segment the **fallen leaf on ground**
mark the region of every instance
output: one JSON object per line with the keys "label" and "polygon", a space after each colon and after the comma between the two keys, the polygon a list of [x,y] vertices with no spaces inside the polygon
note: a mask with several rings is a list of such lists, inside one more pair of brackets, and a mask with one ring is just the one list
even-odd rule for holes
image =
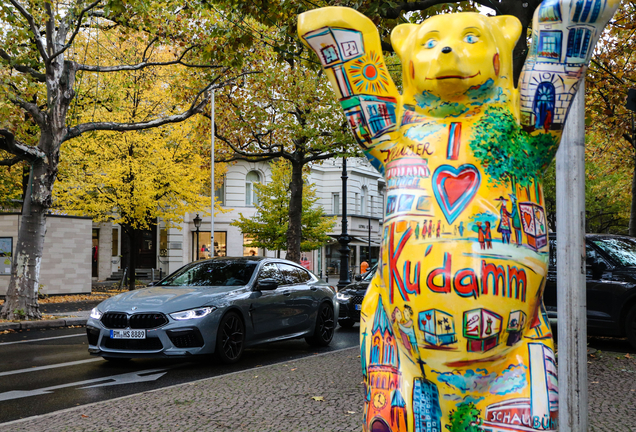
{"label": "fallen leaf on ground", "polygon": [[314,399],[316,401],[324,401],[324,397],[320,396],[313,396],[312,399]]}
{"label": "fallen leaf on ground", "polygon": [[624,357],[628,359],[632,358],[631,357],[628,352]]}
{"label": "fallen leaf on ground", "polygon": [[297,368],[292,368],[291,371],[293,371],[297,370]]}
{"label": "fallen leaf on ground", "polygon": [[348,414],[355,414],[355,411],[347,411]]}

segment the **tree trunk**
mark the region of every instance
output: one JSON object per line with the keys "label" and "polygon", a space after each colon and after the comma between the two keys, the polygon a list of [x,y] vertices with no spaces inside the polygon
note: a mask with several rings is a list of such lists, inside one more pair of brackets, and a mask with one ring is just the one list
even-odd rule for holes
{"label": "tree trunk", "polygon": [[633,159],[633,170],[631,194],[632,197],[630,213],[629,230],[629,236],[636,237],[636,154]]}
{"label": "tree trunk", "polygon": [[[35,161],[33,168],[33,175],[29,181],[32,186],[24,196],[23,214],[20,219],[18,238],[12,264],[11,276],[7,291],[5,303],[0,314],[3,319],[15,320],[24,319],[41,319],[38,302],[38,295],[40,283],[40,272],[46,229],[46,214],[51,202],[51,192],[54,179],[49,165],[41,161]],[[50,134],[43,134],[40,140],[50,138]]]}
{"label": "tree trunk", "polygon": [[297,161],[292,161],[292,175],[290,183],[290,190],[291,194],[289,208],[289,221],[287,233],[287,254],[286,259],[299,263],[301,258],[302,212],[303,190],[303,175],[302,171],[303,167],[302,163]]}
{"label": "tree trunk", "polygon": [[128,287],[129,291],[135,290],[136,276],[136,256],[138,252],[137,239],[137,230],[133,228],[128,228],[124,230],[128,237],[129,246],[128,267]]}

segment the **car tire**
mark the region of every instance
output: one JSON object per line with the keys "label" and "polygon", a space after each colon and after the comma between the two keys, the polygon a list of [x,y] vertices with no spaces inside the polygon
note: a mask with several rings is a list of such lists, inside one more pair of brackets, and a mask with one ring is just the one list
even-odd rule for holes
{"label": "car tire", "polygon": [[306,338],[307,343],[313,346],[322,346],[320,347],[328,346],[333,338],[335,327],[334,310],[331,304],[327,303],[323,303],[319,308],[318,311],[314,333],[312,336]]}
{"label": "car tire", "polygon": [[636,349],[636,306],[632,306],[632,308],[629,312],[626,319],[625,328],[626,335],[631,346]]}
{"label": "car tire", "polygon": [[348,319],[342,319],[338,321],[339,325],[344,328],[351,328],[354,326],[355,322],[354,320]]}
{"label": "car tire", "polygon": [[122,364],[127,362],[131,360],[131,358],[113,357],[106,356],[102,356],[102,358],[112,364]]}
{"label": "car tire", "polygon": [[216,353],[217,357],[222,363],[229,364],[238,362],[241,358],[244,350],[245,334],[245,327],[239,315],[234,312],[228,312],[221,320],[219,324],[216,343]]}

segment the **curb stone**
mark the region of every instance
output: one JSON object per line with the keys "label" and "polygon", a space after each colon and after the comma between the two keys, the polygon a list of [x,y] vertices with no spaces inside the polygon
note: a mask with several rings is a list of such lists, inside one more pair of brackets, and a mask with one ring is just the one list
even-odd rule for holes
{"label": "curb stone", "polygon": [[62,319],[30,321],[0,323],[0,331],[9,330],[41,329],[57,328],[61,327],[78,326],[86,325],[87,320],[86,318],[70,317],[68,318]]}

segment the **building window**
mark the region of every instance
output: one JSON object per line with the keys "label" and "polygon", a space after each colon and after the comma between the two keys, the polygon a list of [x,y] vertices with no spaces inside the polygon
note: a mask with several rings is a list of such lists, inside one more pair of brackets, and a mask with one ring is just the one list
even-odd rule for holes
{"label": "building window", "polygon": [[243,256],[255,256],[259,255],[258,247],[254,247],[250,246],[253,240],[253,238],[245,236],[243,238]]}
{"label": "building window", "polygon": [[166,228],[162,228],[160,229],[159,240],[159,245],[160,249],[159,252],[159,256],[163,257],[167,257],[168,255],[167,229]]}
{"label": "building window", "polygon": [[212,251],[214,251],[214,256],[226,256],[226,252],[227,232],[221,231],[215,231],[214,242],[214,247],[212,249],[210,231],[199,231],[198,252],[197,249],[197,243],[196,232],[192,232],[193,238],[193,248],[195,260],[210,258],[212,257]]}
{"label": "building window", "polygon": [[360,214],[365,215],[367,215],[366,199],[367,195],[367,189],[365,185],[364,187],[362,187],[361,197],[360,204]]}
{"label": "building window", "polygon": [[246,182],[245,193],[246,191],[245,200],[246,206],[251,206],[258,205],[258,199],[256,193],[256,189],[255,185],[261,182],[260,175],[257,171],[252,171],[247,174],[246,178]]}
{"label": "building window", "polygon": [[368,215],[371,216],[375,215],[374,214],[374,203],[373,196],[369,196],[369,211]]}
{"label": "building window", "polygon": [[340,197],[339,193],[333,193],[332,196],[332,213],[336,215],[341,213],[340,212]]}
{"label": "building window", "polygon": [[355,214],[359,214],[359,206],[358,208],[359,202],[359,193],[355,193],[354,196],[354,206],[353,213]]}
{"label": "building window", "polygon": [[225,177],[223,177],[221,185],[220,185],[216,188],[215,189],[215,200],[219,205],[224,206],[225,206]]}
{"label": "building window", "polygon": [[111,256],[116,258],[119,254],[119,231],[117,228],[113,228],[112,231],[112,241]]}

